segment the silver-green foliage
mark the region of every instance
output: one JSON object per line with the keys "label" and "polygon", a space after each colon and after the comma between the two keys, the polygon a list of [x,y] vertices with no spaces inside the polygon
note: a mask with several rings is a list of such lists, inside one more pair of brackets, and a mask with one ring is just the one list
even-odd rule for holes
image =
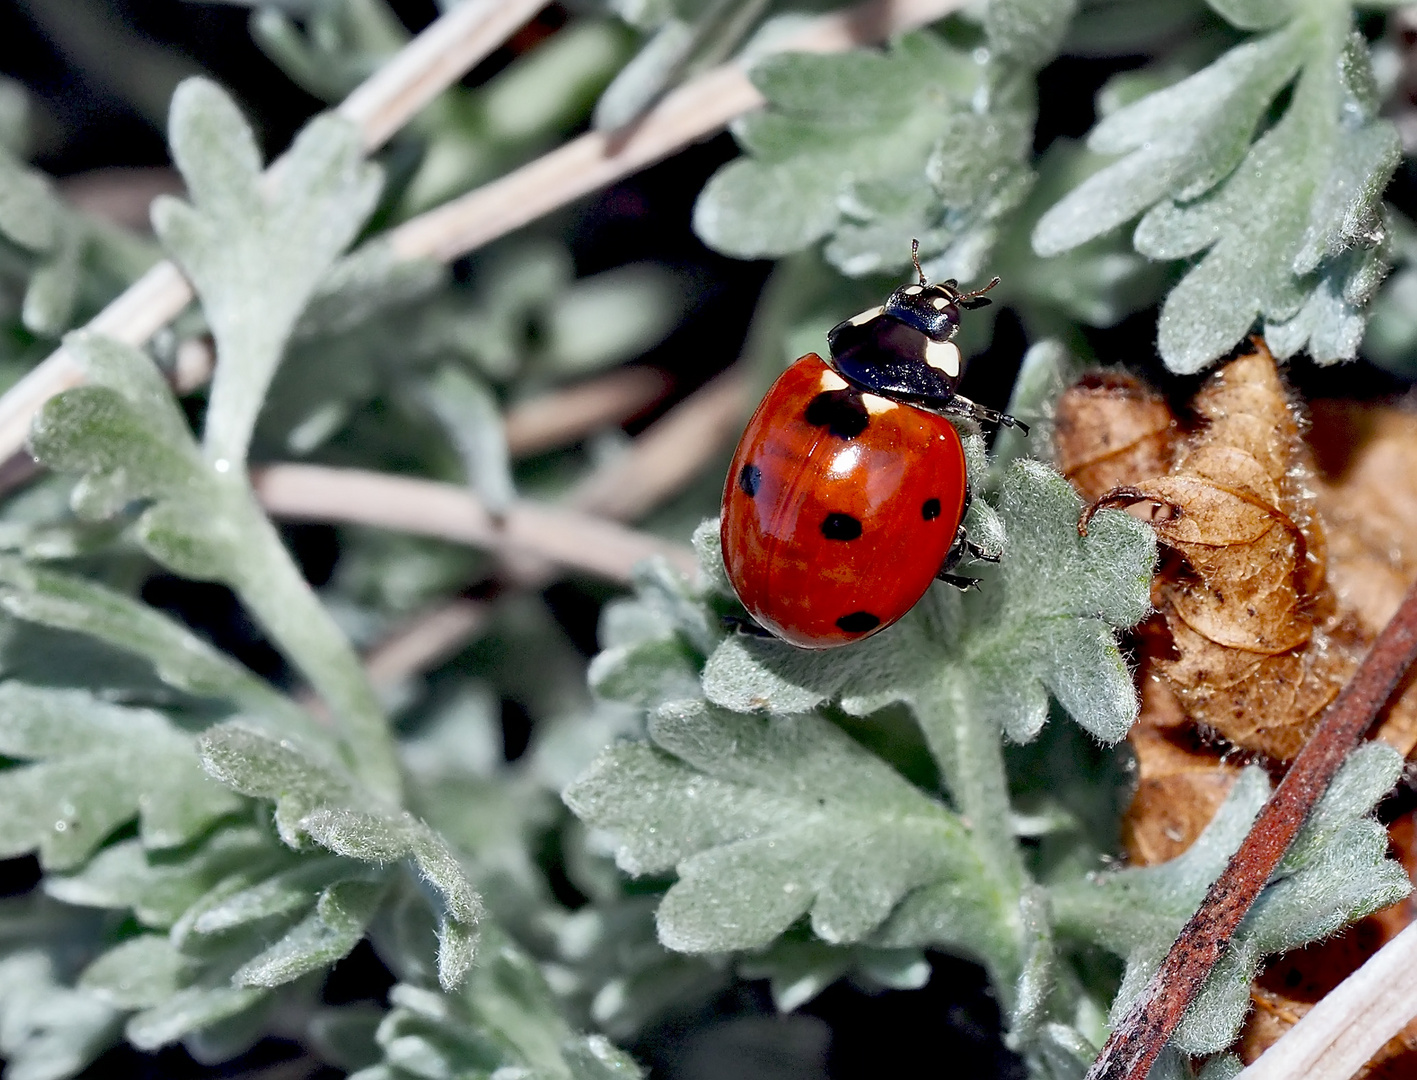
{"label": "silver-green foliage", "polygon": [[87,518],[111,518],[136,500],[147,504],[134,526],[139,540],[153,557],[184,576],[228,583],[330,702],[346,734],[346,750],[372,790],[395,798],[400,783],[382,712],[348,642],[311,592],[258,505],[246,479],[245,458],[256,418],[296,321],[372,207],[378,188],[377,174],[361,161],[357,132],[339,118],[317,118],[264,179],[251,131],[223,91],[197,79],[183,84],[173,103],[171,143],[196,205],[166,199],[155,207],[155,222],[165,242],[193,280],[217,344],[219,361],[201,446],[195,441],[172,392],[149,357],[128,345],[85,331],[71,336],[66,343],[89,383],[51,399],[34,422],[30,446],[38,459],[57,470],[81,475],[71,498],[76,512]]}
{"label": "silver-green foliage", "polygon": [[751,76],[771,107],[738,120],[733,132],[750,155],[725,166],[706,186],[695,208],[695,228],[711,246],[741,257],[780,256],[827,239],[826,257],[848,276],[896,270],[908,265],[908,240],[918,238],[928,274],[969,281],[982,275],[1003,227],[1026,197],[1034,177],[1029,165],[1034,114],[1032,74],[1054,54],[1074,8],[1068,0],[992,0],[983,15],[983,41],[978,48],[957,47],[930,30],[907,35],[883,53],[863,50],[836,55],[782,54],[763,56],[751,67]]}
{"label": "silver-green foliage", "polygon": [[[1114,110],[1091,131],[1089,148],[1118,158],[1074,189],[1043,216],[1034,233],[1034,249],[1046,257],[1069,249],[1142,215],[1132,237],[1137,251],[1155,260],[1198,259],[1165,301],[1158,329],[1158,349],[1169,368],[1182,374],[1201,370],[1230,349],[1259,321],[1275,354],[1286,357],[1304,348],[1321,364],[1354,357],[1364,330],[1364,309],[1386,272],[1390,228],[1380,196],[1400,157],[1396,130],[1377,116],[1379,103],[1367,45],[1354,30],[1349,5],[1299,0],[1212,0],[1211,6],[1235,26],[1256,34],[1189,77]],[[1276,119],[1277,99],[1287,88],[1291,95]]]}
{"label": "silver-green foliage", "polygon": [[[603,631],[609,648],[591,666],[597,690],[650,709],[649,742],[612,746],[565,794],[577,815],[617,836],[619,865],[634,874],[678,873],[658,910],[659,938],[673,949],[706,953],[765,948],[804,919],[823,946],[796,967],[807,995],[815,972],[872,964],[871,950],[901,950],[894,962],[908,966],[911,948],[950,947],[984,961],[1010,1008],[1028,1009],[1030,970],[1047,961],[1023,912],[1038,908],[1015,837],[1000,742],[1034,739],[1047,715],[1050,696],[1093,734],[1115,742],[1135,718],[1136,701],[1114,635],[1146,614],[1154,544],[1147,529],[1123,514],[1103,513],[1084,539],[1075,530],[1080,503],[1060,476],[1036,462],[1021,460],[1001,469],[997,510],[977,497],[970,518],[972,532],[1004,555],[997,571],[981,564],[982,588],[976,599],[939,587],[896,627],[830,657],[720,630],[715,614],[733,611],[712,526],[697,534],[705,581],[697,592],[662,573],[642,577],[640,600],[608,610]],[[912,782],[820,711],[878,718],[903,703],[914,717],[928,753],[909,768],[940,776],[948,802]],[[985,478],[980,444],[969,440],[976,478]],[[827,945],[869,950],[859,956],[819,954]],[[794,977],[786,955],[768,966]]]}
{"label": "silver-green foliage", "polygon": [[[999,567],[970,569],[984,578],[979,593],[963,596],[938,588],[896,627],[829,657],[742,635],[723,635],[716,617],[735,611],[718,556],[717,532],[707,524],[695,538],[704,568],[698,587],[648,572],[641,577],[639,599],[611,607],[603,622],[606,651],[591,665],[598,691],[649,711],[648,741],[620,743],[606,751],[564,794],[573,812],[615,838],[617,864],[632,875],[675,875],[656,910],[659,939],[673,950],[741,954],[740,969],[774,977],[774,989],[794,1005],[850,970],[895,962],[902,975],[920,947],[947,948],[982,961],[1007,1009],[1010,1044],[1043,1076],[1079,1076],[1105,1033],[1101,1021],[1111,992],[1073,964],[1074,949],[1083,941],[1115,952],[1129,964],[1112,1011],[1122,1010],[1154,968],[1241,838],[1268,790],[1260,772],[1247,772],[1206,836],[1178,860],[1153,868],[1095,874],[1105,838],[1083,835],[1084,823],[1110,815],[1106,769],[1090,775],[1052,728],[1066,713],[1093,737],[1119,740],[1136,716],[1133,692],[1114,635],[1146,613],[1154,547],[1148,529],[1121,513],[1103,512],[1081,538],[1075,529],[1080,505],[1068,486],[1046,467],[1025,458],[986,473],[978,442],[968,442],[977,489],[993,491],[998,507],[977,497],[970,518],[975,535],[986,536],[1004,555]],[[1264,957],[1321,938],[1407,893],[1403,871],[1385,856],[1384,831],[1368,814],[1394,781],[1401,763],[1390,749],[1359,751],[1344,769],[1249,916],[1234,947],[1186,1018],[1176,1046],[1188,1053],[1214,1053],[1229,1044],[1248,1005],[1248,985]],[[1014,404],[1036,409],[1068,359],[1056,347],[1038,346]],[[902,704],[919,727],[919,750],[897,726]],[[1074,776],[1049,776],[1047,792],[1024,787],[1057,770],[1061,748]],[[1049,743],[1031,762],[1000,743]],[[1178,1076],[1189,1074],[1179,1054],[1166,1058]],[[1040,837],[1032,854],[1021,849],[1019,837]]]}
{"label": "silver-green foliage", "polygon": [[[1355,920],[1400,900],[1412,890],[1403,868],[1387,858],[1387,831],[1369,815],[1374,805],[1395,785],[1402,768],[1400,754],[1375,742],[1352,753],[1239,928],[1237,936],[1201,990],[1175,1036],[1175,1045],[1189,1054],[1214,1054],[1232,1043],[1250,1006],[1249,987],[1264,957],[1325,938]],[[1117,1018],[1138,994],[1242,839],[1270,791],[1262,770],[1247,769],[1206,831],[1186,852],[1166,864],[1097,874],[1052,888],[1051,897],[1059,932],[1097,943],[1127,960],[1126,974],[1112,1010]]]}
{"label": "silver-green foliage", "polygon": [[375,1036],[382,1060],[354,1074],[357,1080],[414,1080],[427,1077],[489,1076],[496,1072],[555,1080],[636,1080],[643,1075],[633,1061],[602,1035],[581,1036],[566,1023],[551,990],[531,956],[500,932],[489,944],[489,960],[478,966],[458,994],[443,994],[410,985],[398,985],[389,993],[393,1007],[380,1023]]}

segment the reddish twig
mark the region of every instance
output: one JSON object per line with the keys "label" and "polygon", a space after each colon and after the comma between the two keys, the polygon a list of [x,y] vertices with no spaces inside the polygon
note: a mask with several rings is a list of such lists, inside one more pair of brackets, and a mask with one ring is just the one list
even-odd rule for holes
{"label": "reddish twig", "polygon": [[1414,585],[1351,679],[1325,712],[1316,731],[1295,760],[1242,843],[1176,941],[1148,985],[1124,1015],[1084,1080],[1143,1080],[1188,1007],[1283,856],[1311,810],[1352,748],[1358,743],[1417,657],[1417,589]]}

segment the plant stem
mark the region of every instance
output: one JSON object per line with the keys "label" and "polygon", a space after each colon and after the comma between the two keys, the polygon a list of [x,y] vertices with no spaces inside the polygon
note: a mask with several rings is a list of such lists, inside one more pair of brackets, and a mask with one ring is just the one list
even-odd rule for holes
{"label": "plant stem", "polygon": [[[453,8],[429,26],[351,95],[338,110],[361,128],[366,147],[373,150],[489,52],[544,5],[544,0],[476,0]],[[92,319],[87,328],[139,347],[180,313],[195,297],[191,286],[171,261],[162,261],[150,269]],[[62,346],[0,397],[0,460],[7,460],[22,449],[33,416],[50,397],[85,381],[76,359]],[[508,26],[508,16],[520,13],[522,18]]]}
{"label": "plant stem", "polygon": [[1349,1080],[1417,1014],[1417,924],[1408,926],[1320,1001],[1236,1080]]}
{"label": "plant stem", "polygon": [[1002,734],[995,723],[980,717],[952,672],[942,679],[936,691],[917,704],[917,712],[930,750],[938,765],[949,793],[979,849],[982,862],[993,871],[991,883],[997,898],[1000,923],[1013,947],[1011,956],[991,957],[990,967],[996,993],[1007,1010],[1012,1010],[1017,978],[1022,970],[1022,932],[1020,904],[1028,877],[1012,828],[1012,814],[1002,748]]}
{"label": "plant stem", "polygon": [[[680,88],[623,132],[586,134],[501,178],[443,206],[404,223],[388,235],[400,257],[454,259],[602,186],[631,174],[711,134],[763,101],[741,68],[731,64],[710,71]],[[928,24],[963,6],[964,0],[869,0],[855,8],[822,16],[779,48],[811,51],[841,51]],[[169,261],[158,264],[114,300],[89,325],[90,329],[139,346],[179,314],[193,296],[190,286]],[[0,398],[0,463],[22,449],[33,416],[50,396],[84,382],[75,360],[61,346]],[[432,26],[404,50],[401,57],[434,31]],[[449,19],[464,9],[459,6],[441,18]],[[445,71],[453,80],[463,72]]]}
{"label": "plant stem", "polygon": [[283,463],[252,471],[253,488],[264,509],[277,516],[300,520],[353,522],[456,541],[500,552],[505,557],[524,560],[527,556],[585,570],[628,585],[634,564],[658,554],[688,573],[696,567],[695,557],[687,548],[576,510],[517,499],[498,520],[467,487],[369,471]]}
{"label": "plant stem", "polygon": [[351,769],[372,791],[393,806],[402,805],[402,780],[397,752],[380,703],[355,651],[297,568],[273,526],[254,500],[243,491],[230,499],[231,515],[244,519],[237,530],[245,542],[240,554],[239,580],[234,582],[241,600],[329,706],[348,753]]}
{"label": "plant stem", "polygon": [[1328,708],[1314,734],[1291,765],[1279,787],[1265,805],[1245,839],[1183,930],[1152,979],[1118,1024],[1086,1076],[1086,1080],[1143,1080],[1239,925],[1279,863],[1309,813],[1352,748],[1356,745],[1417,658],[1417,588],[1414,584],[1352,678]]}

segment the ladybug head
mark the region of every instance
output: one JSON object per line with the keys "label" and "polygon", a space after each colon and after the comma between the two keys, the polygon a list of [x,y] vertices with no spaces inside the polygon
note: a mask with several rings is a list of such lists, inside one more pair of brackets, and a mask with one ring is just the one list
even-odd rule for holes
{"label": "ladybug head", "polygon": [[929,285],[920,266],[918,252],[919,240],[912,240],[912,259],[920,282],[902,286],[893,291],[884,305],[884,313],[905,323],[935,341],[946,342],[958,331],[961,309],[970,310],[990,305],[991,301],[983,295],[1000,282],[997,276],[982,288],[969,293],[961,292],[955,279]]}

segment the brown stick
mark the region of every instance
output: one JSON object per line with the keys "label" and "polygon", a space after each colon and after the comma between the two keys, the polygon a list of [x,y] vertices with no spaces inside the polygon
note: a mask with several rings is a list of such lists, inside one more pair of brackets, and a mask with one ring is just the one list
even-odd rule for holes
{"label": "brown stick", "polygon": [[1139,997],[1126,1012],[1088,1072],[1084,1080],[1143,1080],[1307,817],[1351,749],[1358,743],[1417,657],[1417,588],[1414,584],[1352,678],[1327,709],[1315,733],[1291,765],[1280,785],[1261,811],[1252,828]]}

